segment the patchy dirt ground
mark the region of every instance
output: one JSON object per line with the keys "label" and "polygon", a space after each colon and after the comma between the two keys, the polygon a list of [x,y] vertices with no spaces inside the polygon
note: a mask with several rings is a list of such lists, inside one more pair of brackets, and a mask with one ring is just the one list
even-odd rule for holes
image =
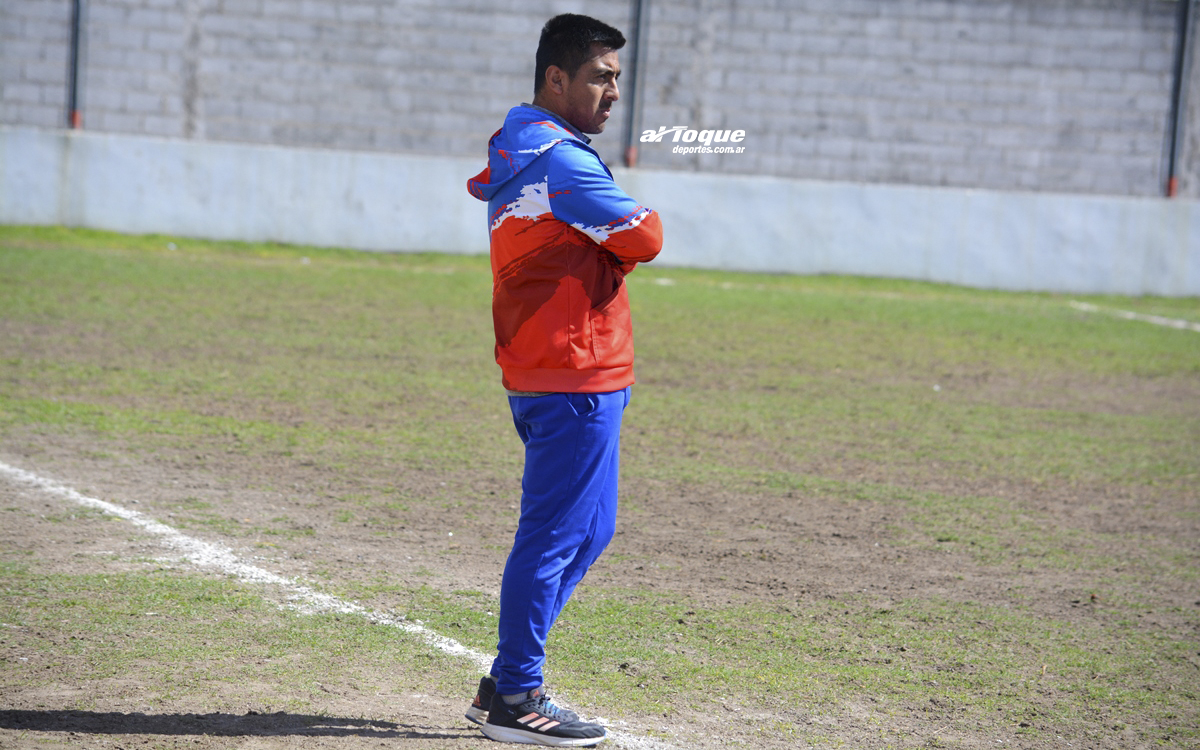
{"label": "patchy dirt ground", "polygon": [[[747,464],[797,476],[898,488],[902,493],[826,491],[820,480],[790,492],[773,486],[668,482],[631,478],[625,482],[617,537],[579,592],[652,589],[702,607],[761,601],[804,610],[832,601],[867,601],[883,610],[913,598],[1009,607],[1058,625],[1129,620],[1133,632],[1188,646],[1187,665],[1174,654],[1165,690],[1195,688],[1177,675],[1190,664],[1200,684],[1200,464],[1185,456],[1189,434],[1200,447],[1200,379],[1183,365],[1167,367],[1172,376],[1095,376],[1056,365],[1040,376],[1003,368],[1002,353],[962,366],[955,346],[906,364],[889,337],[906,329],[872,326],[852,340],[869,347],[872,375],[824,362],[835,347],[813,349],[804,369],[837,396],[844,380],[860,387],[911,385],[967,394],[978,405],[1078,413],[1075,448],[1084,451],[1106,422],[1089,416],[1178,416],[1184,437],[1131,432],[1127,443],[1150,468],[1131,484],[999,479],[924,463],[910,451],[893,451],[882,467],[851,458],[871,451],[842,450],[840,413],[825,417],[831,444],[812,451],[735,434],[701,436],[712,455],[754,457]],[[95,259],[63,269],[45,289],[18,276],[8,285],[21,313],[0,323],[6,369],[0,391],[17,402],[75,398],[134,415],[170,412],[287,425],[384,431],[409,415],[385,378],[347,415],[333,395],[356,382],[341,376],[316,379],[299,402],[227,390],[216,400],[200,376],[238,381],[236,364],[259,365],[263,340],[290,356],[268,371],[289,373],[316,361],[341,374],[341,349],[307,338],[311,322],[330,314],[344,326],[328,328],[390,343],[349,352],[370,367],[441,373],[464,365],[451,344],[464,330],[486,331],[486,305],[450,310],[422,303],[402,308],[382,300],[407,299],[418,285],[377,287],[361,305],[341,307],[348,288],[316,276],[276,297],[258,299],[253,289],[276,288],[287,275],[218,274],[194,289],[183,282],[212,265],[207,254],[170,268],[169,283],[147,283],[141,266],[114,262],[120,248],[99,260],[124,268],[89,287]],[[496,592],[516,517],[519,477],[467,465],[447,471],[367,465],[338,466],[323,457],[252,455],[233,435],[195,440],[148,435],[135,444],[49,426],[1,431],[0,460],[230,548],[254,565],[331,590],[368,592],[357,599],[373,610],[407,612],[412,589]],[[27,647],[32,642],[61,646],[70,632],[31,633],[0,623],[0,747],[341,748],[476,748],[490,745],[460,717],[474,687],[467,679],[458,691],[422,685],[422,675],[397,675],[390,664],[370,665],[369,690],[348,679],[302,694],[271,684],[215,679],[211,696],[188,689],[162,698],[150,675],[91,681],[77,663]],[[609,746],[642,750],[794,747],[775,725],[810,726],[821,747],[1090,747],[1102,750],[1200,742],[1200,711],[1172,704],[1181,716],[1106,714],[1073,694],[1073,729],[1090,722],[1096,730],[1060,738],[1038,720],[970,716],[946,701],[882,707],[850,696],[831,713],[807,715],[803,701],[768,712],[728,706],[676,706],[669,716],[636,715]],[[36,561],[37,572],[145,571],[147,562],[173,554],[156,538],[123,521],[100,522],[62,498],[0,476],[0,557]],[[756,388],[760,373],[797,366],[792,360],[702,379],[710,359],[680,357],[640,371],[648,388],[703,380],[711,393]],[[426,356],[397,356],[394,342],[421,341],[444,315],[469,315],[472,321]],[[927,514],[906,494],[934,493],[973,504],[965,513],[981,528],[957,535],[945,502]],[[776,321],[760,352],[788,351],[787,335],[818,312]],[[1172,451],[1170,475],[1161,486],[1149,485],[1157,446]],[[84,294],[98,301],[39,319],[43,304]],[[199,297],[204,313],[176,331],[168,323]],[[848,440],[871,441],[891,428],[864,421]],[[480,410],[460,403],[453,419],[474,432]],[[164,387],[148,396],[136,377],[92,378],[127,371]],[[288,393],[288,379],[262,378],[264,393]],[[1054,704],[1053,686],[1038,686],[1028,700]],[[297,260],[248,260],[282,270]],[[192,371],[191,364],[211,360],[231,366]],[[677,436],[682,446],[698,429],[682,425]],[[487,294],[483,266],[470,282]],[[46,393],[40,379],[48,371],[58,380]],[[176,295],[139,297],[169,285]],[[235,316],[208,314],[236,302]],[[450,388],[430,390],[439,406]],[[971,549],[972,534],[991,548]],[[269,338],[282,329],[295,341]]]}
{"label": "patchy dirt ground", "polygon": [[[135,509],[202,539],[220,542],[282,576],[368,582],[383,575],[396,582],[495,593],[512,526],[519,486],[515,477],[506,486],[460,474],[451,490],[467,499],[455,510],[415,505],[365,524],[337,520],[335,499],[378,491],[370,479],[353,480],[285,459],[251,459],[203,447],[138,456],[110,448],[98,454],[86,440],[29,434],[0,448],[0,461],[66,484],[90,496]],[[631,508],[622,514],[617,538],[584,586],[650,587],[715,605],[753,599],[785,602],[863,592],[883,606],[919,590],[924,595],[986,604],[1004,601],[1012,586],[1022,587],[1024,604],[1035,612],[1067,621],[1096,616],[1089,575],[1055,570],[983,566],[956,545],[906,544],[905,507],[873,501],[846,502],[817,493],[742,493],[631,480],[624,489]],[[164,706],[146,706],[145,687],[134,678],[111,684],[80,684],[67,665],[36,691],[5,690],[0,715],[0,745],[7,747],[194,747],[198,748],[359,747],[451,748],[480,746],[481,735],[459,718],[471,688],[459,695],[363,694],[337,687],[322,699],[321,716],[296,715],[244,700],[244,686],[229,685],[229,694]],[[944,487],[931,475],[926,488],[988,496],[1037,513],[1044,522],[1080,530],[1086,539],[1105,538],[1106,553],[1134,570],[1128,593],[1156,603],[1142,625],[1195,634],[1200,592],[1176,576],[1159,578],[1138,569],[1144,538],[1167,540],[1195,556],[1200,532],[1194,499],[1185,492],[1143,493],[1106,487],[993,485]],[[73,510],[68,500],[0,478],[5,513],[0,545],[36,555],[39,570],[75,572],[137,568],[136,561],[163,555],[159,541],[127,523],[61,522]],[[964,747],[1030,746],[1012,731],[958,726],[953,708],[924,707],[921,717],[889,716],[892,740],[882,740],[871,707],[866,706],[826,732],[851,747],[954,745]],[[663,736],[667,747],[790,746],[789,741],[765,742],[747,727],[762,718],[683,711],[668,721],[650,716],[631,722],[611,747],[651,747]],[[270,535],[195,528],[195,505],[210,505],[248,529],[291,527],[304,533]],[[419,472],[396,481],[412,494],[444,495],[447,477]],[[1115,731],[1099,747],[1136,747],[1134,735]],[[382,596],[368,605],[383,609],[403,604]],[[4,633],[10,656],[21,634]],[[269,537],[269,553],[253,543]]]}

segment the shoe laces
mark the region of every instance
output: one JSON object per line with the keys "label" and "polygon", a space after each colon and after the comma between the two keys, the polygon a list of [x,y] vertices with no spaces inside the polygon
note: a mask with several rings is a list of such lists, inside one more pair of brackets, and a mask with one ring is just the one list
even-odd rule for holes
{"label": "shoe laces", "polygon": [[538,694],[536,698],[540,712],[556,720],[561,720],[565,718],[569,718],[567,711],[559,707],[551,701],[547,691],[543,687],[538,689]]}

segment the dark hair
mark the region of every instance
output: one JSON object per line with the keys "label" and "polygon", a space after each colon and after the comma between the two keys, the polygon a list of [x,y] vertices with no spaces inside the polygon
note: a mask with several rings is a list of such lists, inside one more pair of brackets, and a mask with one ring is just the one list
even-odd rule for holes
{"label": "dark hair", "polygon": [[596,45],[612,50],[619,50],[625,45],[626,39],[619,30],[591,17],[569,13],[556,16],[547,21],[542,30],[535,60],[535,95],[541,90],[544,84],[546,72],[551,65],[557,66],[573,77],[581,66],[593,56],[592,47]]}

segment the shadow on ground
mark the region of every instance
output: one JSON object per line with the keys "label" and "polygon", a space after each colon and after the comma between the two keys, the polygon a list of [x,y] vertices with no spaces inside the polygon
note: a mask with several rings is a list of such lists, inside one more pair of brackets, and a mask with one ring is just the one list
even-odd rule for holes
{"label": "shadow on ground", "polygon": [[90,734],[250,736],[279,736],[348,737],[403,739],[458,739],[478,734],[472,730],[410,725],[378,720],[292,714],[281,712],[270,714],[251,713],[240,715],[221,713],[199,714],[154,714],[60,710],[0,710],[0,728],[44,732],[74,732]]}

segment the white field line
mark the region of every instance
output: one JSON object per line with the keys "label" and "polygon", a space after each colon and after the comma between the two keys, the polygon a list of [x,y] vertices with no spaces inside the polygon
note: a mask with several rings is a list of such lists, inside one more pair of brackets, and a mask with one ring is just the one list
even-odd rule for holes
{"label": "white field line", "polygon": [[491,659],[419,624],[366,608],[317,591],[303,584],[242,561],[228,547],[199,540],[137,512],[109,502],[86,496],[65,485],[0,462],[0,472],[17,481],[94,509],[119,517],[161,538],[164,544],[198,566],[215,569],[249,583],[275,585],[289,592],[290,606],[306,613],[358,614],[375,623],[391,626],[419,636],[428,644],[451,655],[464,657],[478,665],[486,672],[491,666]]}
{"label": "white field line", "polygon": [[[15,481],[88,507],[123,519],[160,538],[165,545],[200,567],[210,568],[235,577],[247,583],[278,586],[289,593],[289,607],[307,614],[333,613],[359,615],[374,623],[396,628],[419,637],[427,644],[453,656],[465,658],[485,672],[492,666],[492,658],[465,646],[418,623],[373,610],[320,592],[294,579],[289,579],[238,559],[232,550],[224,546],[196,539],[140,513],[106,501],[86,496],[63,484],[10,465],[0,461],[0,473]],[[640,750],[676,750],[671,746],[660,741],[609,729],[609,739],[619,746]]]}
{"label": "white field line", "polygon": [[1183,330],[1190,330],[1200,332],[1200,323],[1195,323],[1185,320],[1116,309],[1105,308],[1089,303],[1085,303],[1071,300],[1069,303],[1072,308],[1085,312],[1094,313],[1103,313],[1129,320],[1135,320]]}

